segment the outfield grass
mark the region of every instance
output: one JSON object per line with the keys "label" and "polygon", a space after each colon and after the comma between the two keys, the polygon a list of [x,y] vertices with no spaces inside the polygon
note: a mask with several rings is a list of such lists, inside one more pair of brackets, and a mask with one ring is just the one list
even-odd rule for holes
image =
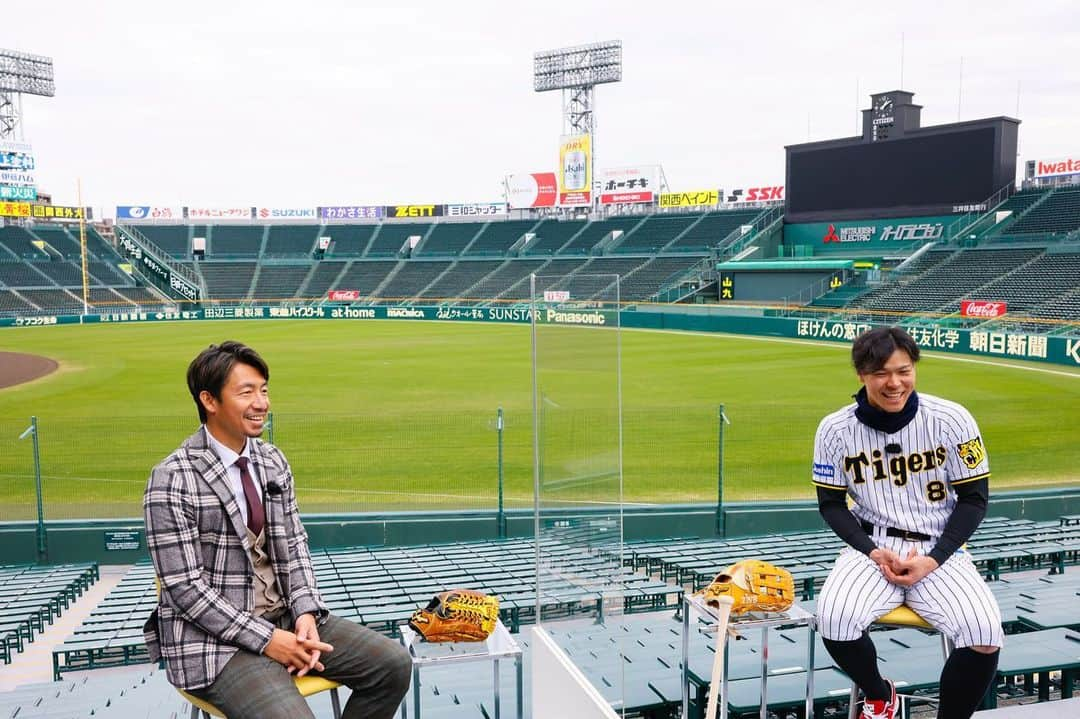
{"label": "outfield grass", "polygon": [[[148,470],[197,427],[196,411],[183,383],[186,364],[206,344],[234,337],[255,346],[270,363],[275,439],[292,461],[303,511],[361,511],[414,508],[490,508],[496,504],[496,408],[505,410],[504,457],[506,507],[532,506],[532,440],[529,330],[523,326],[400,322],[234,321],[175,324],[67,326],[0,331],[0,349],[47,355],[61,361],[61,371],[33,383],[0,390],[0,520],[35,516],[30,440],[16,440],[33,414],[39,418],[47,517],[137,516]],[[729,499],[811,498],[808,480],[813,434],[820,417],[848,401],[857,387],[844,346],[755,340],[738,337],[625,331],[622,336],[625,500],[646,503],[715,501],[718,407],[722,402],[731,424],[725,427],[725,497]],[[962,402],[976,415],[990,453],[996,489],[1080,484],[1080,445],[1076,441],[1076,409],[1080,404],[1080,373],[1049,366],[1056,374],[926,356],[919,366],[919,389]],[[561,458],[589,472],[593,458],[578,457],[587,441],[608,447],[616,425],[612,416],[584,410],[588,423],[562,423],[552,439],[563,447]],[[597,384],[593,376],[583,384],[582,398]],[[599,464],[613,466],[615,457],[606,455]]]}

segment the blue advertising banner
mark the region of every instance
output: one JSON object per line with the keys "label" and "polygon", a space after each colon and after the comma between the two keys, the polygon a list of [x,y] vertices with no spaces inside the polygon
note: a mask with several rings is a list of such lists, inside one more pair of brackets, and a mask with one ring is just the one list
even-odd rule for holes
{"label": "blue advertising banner", "polygon": [[319,207],[319,218],[327,220],[377,219],[384,217],[384,211],[382,206],[333,206],[329,207]]}
{"label": "blue advertising banner", "polygon": [[116,220],[138,221],[149,220],[184,220],[183,207],[141,206],[116,206]]}
{"label": "blue advertising banner", "polygon": [[35,169],[35,165],[34,156],[19,152],[14,152],[0,151],[0,168],[16,170],[31,170]]}
{"label": "blue advertising banner", "polygon": [[20,186],[0,185],[0,200],[25,201],[33,201],[37,199],[37,192],[35,187],[31,186]]}

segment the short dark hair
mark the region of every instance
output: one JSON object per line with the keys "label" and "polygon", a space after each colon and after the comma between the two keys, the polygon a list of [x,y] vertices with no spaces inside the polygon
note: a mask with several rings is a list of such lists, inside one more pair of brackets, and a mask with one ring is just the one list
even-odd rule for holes
{"label": "short dark hair", "polygon": [[202,391],[207,391],[216,399],[221,399],[221,391],[230,372],[237,363],[249,365],[260,372],[268,382],[270,377],[268,365],[255,350],[239,342],[229,340],[217,345],[211,345],[200,353],[190,364],[187,371],[187,384],[198,410],[200,421],[205,424],[207,418],[206,411],[199,398]]}
{"label": "short dark hair", "polygon": [[865,374],[880,370],[896,350],[902,350],[908,354],[913,363],[918,362],[920,354],[919,347],[911,336],[902,328],[894,326],[872,328],[857,337],[852,346],[852,362],[858,374]]}

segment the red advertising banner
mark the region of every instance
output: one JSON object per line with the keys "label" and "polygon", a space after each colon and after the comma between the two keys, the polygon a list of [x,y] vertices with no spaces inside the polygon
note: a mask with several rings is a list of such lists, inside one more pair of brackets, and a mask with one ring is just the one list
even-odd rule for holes
{"label": "red advertising banner", "polygon": [[1042,177],[1065,176],[1076,174],[1080,174],[1080,155],[1074,158],[1068,157],[1034,161],[1034,172],[1033,176],[1037,178]]}
{"label": "red advertising banner", "polygon": [[961,316],[984,319],[990,319],[999,317],[1005,314],[1007,309],[1007,303],[1003,302],[975,300],[961,300]]}
{"label": "red advertising banner", "polygon": [[327,299],[331,301],[356,301],[360,299],[360,292],[357,290],[329,290],[327,293]]}
{"label": "red advertising banner", "polygon": [[506,177],[506,183],[510,208],[516,208],[555,207],[557,195],[557,179],[554,171],[545,173],[516,174]]}
{"label": "red advertising banner", "polygon": [[655,199],[654,192],[659,189],[660,167],[657,165],[605,169],[601,173],[601,189],[600,200],[601,204],[650,203]]}
{"label": "red advertising banner", "polygon": [[645,191],[641,192],[601,193],[600,198],[601,204],[618,204],[641,203],[651,203],[654,199],[652,191]]}

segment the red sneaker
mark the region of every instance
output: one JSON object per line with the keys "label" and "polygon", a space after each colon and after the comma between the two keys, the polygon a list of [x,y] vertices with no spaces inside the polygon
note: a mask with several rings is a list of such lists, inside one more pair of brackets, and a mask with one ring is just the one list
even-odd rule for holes
{"label": "red sneaker", "polygon": [[862,719],[894,719],[898,708],[898,699],[893,681],[889,681],[891,696],[889,700],[879,700],[865,699],[861,715]]}

